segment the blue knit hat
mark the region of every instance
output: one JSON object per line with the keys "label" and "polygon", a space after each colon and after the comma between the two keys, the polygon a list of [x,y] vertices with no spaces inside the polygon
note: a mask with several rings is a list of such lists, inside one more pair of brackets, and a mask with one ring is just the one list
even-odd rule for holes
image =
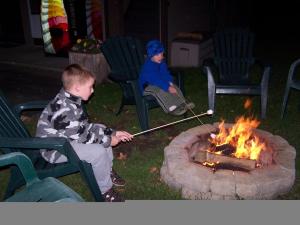
{"label": "blue knit hat", "polygon": [[157,40],[152,40],[148,42],[146,46],[147,50],[147,54],[150,58],[162,52],[164,52],[164,48],[161,42]]}

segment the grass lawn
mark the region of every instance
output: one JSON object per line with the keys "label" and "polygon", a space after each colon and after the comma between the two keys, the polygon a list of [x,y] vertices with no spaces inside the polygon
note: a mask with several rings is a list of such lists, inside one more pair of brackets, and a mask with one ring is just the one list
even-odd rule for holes
{"label": "grass lawn", "polygon": [[[182,132],[200,124],[196,119],[153,132],[148,135],[143,135],[136,137],[131,143],[121,144],[114,149],[115,156],[114,165],[116,170],[127,182],[126,187],[117,189],[129,200],[144,200],[153,199],[158,200],[171,199],[181,199],[180,193],[171,189],[161,181],[159,173],[163,160],[163,150],[173,138]],[[286,45],[271,45],[267,43],[260,43],[256,51],[256,56],[264,61],[269,62],[272,66],[272,73],[269,86],[269,94],[267,112],[267,118],[261,121],[259,128],[281,136],[297,149],[300,149],[300,109],[299,100],[300,92],[295,91],[291,91],[285,118],[281,121],[280,117],[281,107],[289,66],[299,55],[297,56],[300,47],[292,44]],[[118,109],[121,97],[121,92],[117,84],[110,83],[106,83],[97,86],[94,95],[88,104],[88,110],[91,120],[95,122],[100,122],[117,129],[123,129],[133,133],[139,132],[140,130],[134,106],[125,106],[122,113],[118,116],[114,114]],[[199,68],[184,69],[184,74],[186,94],[187,99],[192,101],[196,104],[195,113],[199,113],[206,112],[208,108],[207,87],[207,81],[206,77]],[[216,99],[216,108],[214,117],[201,117],[202,123],[213,123],[218,121],[222,118],[227,122],[234,122],[235,118],[248,112],[243,109],[243,104],[247,96],[218,95]],[[88,189],[79,174],[62,177],[61,180],[75,190],[87,201],[94,201]],[[150,111],[150,126],[154,127],[168,123],[182,118],[167,115],[159,108]],[[300,176],[299,157],[297,154],[296,163],[296,178],[294,186],[288,194],[279,197],[279,199],[300,199]],[[2,170],[0,174],[0,197],[3,195],[9,174],[8,170]],[[259,97],[251,97],[253,104],[252,113],[260,120],[260,101]],[[36,117],[33,117],[25,122],[30,131],[34,133],[36,121]]]}

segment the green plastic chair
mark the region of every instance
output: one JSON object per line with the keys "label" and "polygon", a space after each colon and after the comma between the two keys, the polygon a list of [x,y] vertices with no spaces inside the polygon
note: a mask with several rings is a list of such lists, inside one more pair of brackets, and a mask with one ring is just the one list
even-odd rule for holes
{"label": "green plastic chair", "polygon": [[[112,81],[116,82],[120,87],[122,91],[122,98],[120,106],[118,111],[116,115],[120,114],[125,104],[126,105],[136,105],[136,109],[141,130],[145,130],[149,129],[149,115],[148,111],[153,108],[160,107],[155,98],[151,96],[142,96],[139,89],[138,80],[140,70],[145,60],[144,53],[145,51],[142,43],[139,39],[132,37],[126,36],[110,37],[102,44],[101,49],[102,52],[107,61],[110,66],[111,70],[109,77]],[[179,70],[178,72],[177,70],[175,79],[180,89],[184,94],[183,80]]]}
{"label": "green plastic chair", "polygon": [[[56,178],[75,173],[80,172],[87,184],[96,202],[97,201],[104,201],[100,190],[94,175],[91,164],[80,160],[67,139],[55,137],[51,138],[42,138],[32,137],[21,120],[20,117],[21,112],[25,110],[31,110],[44,109],[47,103],[38,101],[21,104],[12,107],[0,90],[0,150],[6,154],[14,152],[21,152],[28,156],[32,162],[38,176],[41,179],[48,177],[54,177]],[[11,174],[4,198],[6,199],[13,195],[18,188],[25,184],[25,180],[17,167],[12,167]],[[40,154],[40,149],[54,149],[65,155],[68,158],[68,162],[55,164],[48,163]]]}
{"label": "green plastic chair", "polygon": [[7,202],[82,202],[84,201],[79,194],[58,180],[52,177],[48,177],[43,179],[39,179],[31,161],[25,154],[18,152],[6,154],[0,156],[0,167],[14,165],[19,169],[25,179],[26,185],[24,188],[5,200]]}
{"label": "green plastic chair", "polygon": [[298,70],[299,72],[300,59],[297,59],[292,63],[290,67],[288,76],[285,91],[282,105],[281,114],[281,120],[284,117],[288,100],[289,96],[290,89],[293,89],[300,90],[300,80],[296,78],[297,73],[299,73]]}
{"label": "green plastic chair", "polygon": [[[261,118],[265,118],[266,116],[269,77],[271,72],[271,67],[255,59],[253,55],[254,41],[254,34],[247,29],[241,28],[226,28],[218,31],[213,35],[214,51],[214,56],[212,60],[204,60],[204,71],[208,77],[208,95],[209,109],[215,110],[215,100],[216,94],[254,95],[261,95]],[[251,83],[250,70],[254,64],[260,65],[262,72],[261,81],[258,83]],[[214,75],[214,71],[218,76]]]}

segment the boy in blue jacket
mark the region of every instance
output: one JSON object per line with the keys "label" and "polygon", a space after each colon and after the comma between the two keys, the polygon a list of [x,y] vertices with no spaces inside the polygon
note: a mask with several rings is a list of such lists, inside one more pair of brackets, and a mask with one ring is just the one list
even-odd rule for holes
{"label": "boy in blue jacket", "polygon": [[145,62],[141,70],[139,78],[139,84],[140,90],[143,95],[151,95],[155,97],[157,101],[165,112],[174,115],[181,115],[185,113],[190,107],[191,110],[194,106],[194,103],[187,103],[180,89],[174,84],[172,76],[169,71],[166,63],[164,59],[164,48],[160,41],[156,40],[152,40],[147,43],[147,57]]}

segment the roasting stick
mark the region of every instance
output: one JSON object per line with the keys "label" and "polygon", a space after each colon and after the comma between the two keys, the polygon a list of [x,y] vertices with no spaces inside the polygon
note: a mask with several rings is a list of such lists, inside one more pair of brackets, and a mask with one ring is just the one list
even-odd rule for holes
{"label": "roasting stick", "polygon": [[190,117],[177,121],[172,122],[161,126],[150,129],[134,134],[133,135],[133,136],[137,136],[143,134],[156,130],[162,128],[172,125],[182,122],[189,120],[190,120],[197,117],[197,118],[203,116],[207,115],[211,115],[213,114],[213,110],[207,110],[207,112],[205,113],[200,114]]}

